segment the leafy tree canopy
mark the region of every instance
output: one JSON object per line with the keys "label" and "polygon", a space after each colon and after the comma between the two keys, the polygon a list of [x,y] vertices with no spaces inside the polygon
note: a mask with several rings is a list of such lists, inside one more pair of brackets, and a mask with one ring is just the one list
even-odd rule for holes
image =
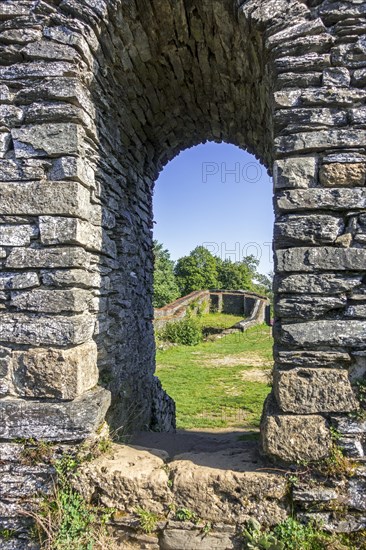
{"label": "leafy tree canopy", "polygon": [[218,288],[219,283],[218,278],[217,260],[204,246],[197,246],[189,255],[181,258],[178,261],[175,268],[175,273],[182,296],[194,291],[207,289]]}
{"label": "leafy tree canopy", "polygon": [[171,260],[169,251],[165,249],[162,244],[155,240],[153,252],[154,252],[155,267],[154,274],[154,290],[153,303],[154,307],[159,308],[174,301],[180,296],[180,292],[174,273],[174,262]]}

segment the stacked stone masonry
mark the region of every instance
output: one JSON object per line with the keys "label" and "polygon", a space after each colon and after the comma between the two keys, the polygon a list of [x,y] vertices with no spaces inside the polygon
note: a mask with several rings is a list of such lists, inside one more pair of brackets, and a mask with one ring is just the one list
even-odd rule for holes
{"label": "stacked stone masonry", "polygon": [[[366,6],[363,0],[203,0],[199,2],[158,0],[6,0],[0,3],[0,380],[1,440],[29,438],[63,442],[80,442],[97,430],[106,414],[112,428],[128,425],[138,428],[174,424],[173,418],[159,419],[158,402],[169,402],[154,375],[154,354],[152,292],[152,197],[154,183],[162,167],[182,149],[207,140],[226,141],[253,152],[274,176],[275,232],[275,385],[262,419],[262,448],[270,458],[287,462],[325,457],[330,445],[330,424],[338,427],[352,457],[364,458],[366,426],[355,413],[360,408],[355,383],[365,381],[366,365],[366,186]],[[300,432],[303,445],[293,445]]]}

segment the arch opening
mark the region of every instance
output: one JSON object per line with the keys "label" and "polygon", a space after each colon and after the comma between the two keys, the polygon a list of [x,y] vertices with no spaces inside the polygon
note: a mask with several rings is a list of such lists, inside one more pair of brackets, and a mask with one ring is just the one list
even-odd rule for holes
{"label": "arch opening", "polygon": [[[217,435],[223,434],[227,445],[228,429],[232,428],[232,439],[234,444],[239,432],[258,431],[264,402],[270,391],[270,381],[273,364],[269,308],[272,281],[268,274],[273,270],[272,249],[273,220],[272,193],[272,182],[263,166],[251,155],[231,145],[210,142],[183,152],[165,167],[155,185],[154,198],[154,248],[155,264],[154,283],[155,329],[157,368],[156,374],[167,392],[176,402],[177,428],[189,444],[188,431],[196,445],[198,437],[203,437],[205,429]],[[169,446],[169,440],[164,436],[160,442]],[[264,296],[263,307],[258,296]],[[138,441],[144,442],[144,436],[140,435]],[[154,445],[158,445],[158,438],[154,438]]]}

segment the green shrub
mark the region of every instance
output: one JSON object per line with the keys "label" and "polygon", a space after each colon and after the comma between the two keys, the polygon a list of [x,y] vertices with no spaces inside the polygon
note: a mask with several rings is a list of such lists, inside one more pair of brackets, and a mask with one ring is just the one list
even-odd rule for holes
{"label": "green shrub", "polygon": [[160,339],[168,341],[172,343],[180,344],[190,346],[198,345],[203,340],[202,328],[198,320],[192,317],[188,317],[183,320],[169,323],[160,331],[159,336]]}

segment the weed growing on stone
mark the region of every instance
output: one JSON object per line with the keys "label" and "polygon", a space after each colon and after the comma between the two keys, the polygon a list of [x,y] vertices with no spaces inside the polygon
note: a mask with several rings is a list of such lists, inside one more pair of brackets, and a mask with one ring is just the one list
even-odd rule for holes
{"label": "weed growing on stone", "polygon": [[293,518],[289,518],[278,525],[271,530],[263,529],[257,520],[251,519],[248,523],[242,534],[244,542],[244,548],[250,550],[356,550],[357,546],[348,545],[347,541],[338,536],[329,534],[321,530],[321,527],[312,522],[305,525]]}
{"label": "weed growing on stone", "polygon": [[181,522],[189,521],[195,523],[197,523],[199,519],[196,514],[192,511],[186,508],[178,508],[175,512],[174,520],[179,521],[183,521]]}
{"label": "weed growing on stone", "polygon": [[32,535],[42,550],[79,550],[86,549],[90,550],[97,549],[113,550],[117,547],[107,531],[107,526],[115,510],[89,504],[85,500],[72,485],[77,474],[77,470],[80,465],[80,456],[71,454],[53,462],[56,478],[52,491],[49,495],[42,495],[37,512],[23,512],[34,520]]}
{"label": "weed growing on stone", "polygon": [[1,539],[5,541],[9,541],[12,539],[16,537],[16,531],[12,529],[0,529],[0,541],[1,543]]}
{"label": "weed growing on stone", "polygon": [[154,513],[144,509],[140,507],[136,507],[135,511],[139,519],[139,526],[142,531],[147,534],[150,534],[156,530],[157,524],[160,519],[158,515]]}
{"label": "weed growing on stone", "polygon": [[247,527],[243,531],[242,535],[244,542],[245,548],[249,550],[284,550],[284,545],[270,532],[264,531],[258,521],[254,519],[252,519],[247,523]]}
{"label": "weed growing on stone", "polygon": [[32,466],[43,463],[50,463],[53,458],[54,450],[53,444],[49,442],[41,441],[37,441],[33,439],[28,439],[24,440],[19,440],[18,442],[23,444],[24,446],[20,456],[21,460],[24,465]]}

